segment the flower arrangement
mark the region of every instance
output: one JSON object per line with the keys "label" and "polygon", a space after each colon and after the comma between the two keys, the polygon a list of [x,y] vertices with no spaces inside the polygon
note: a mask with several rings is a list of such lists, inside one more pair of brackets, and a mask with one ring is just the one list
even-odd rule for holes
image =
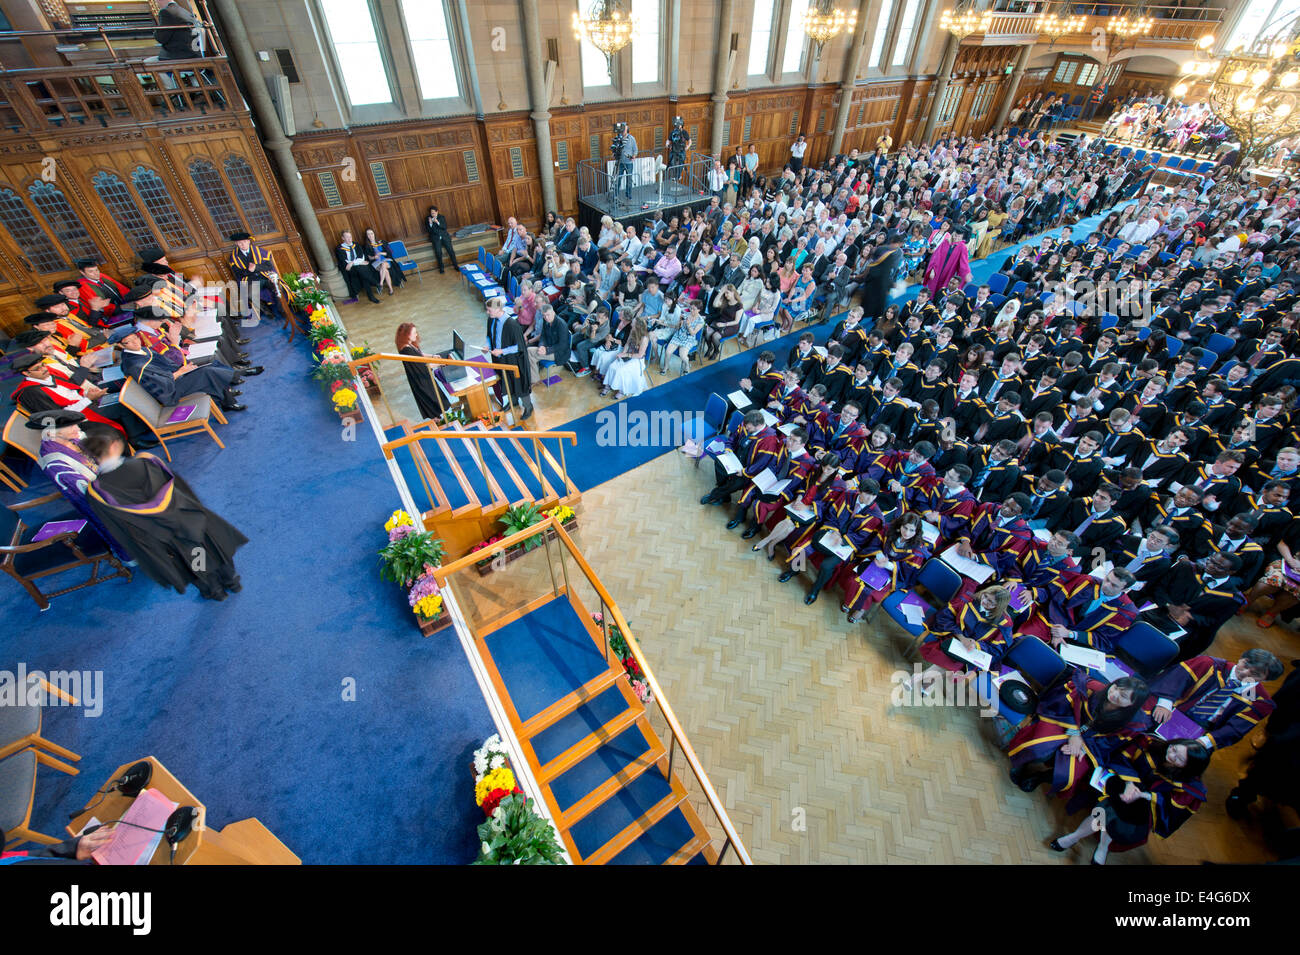
{"label": "flower arrangement", "polygon": [[394,511],[384,525],[385,531],[390,534],[390,539],[395,528],[404,526],[414,530],[414,522],[410,515],[403,510],[399,509]]}
{"label": "flower arrangement", "polygon": [[388,529],[389,543],[379,552],[382,578],[408,587],[430,569],[440,564],[444,553],[443,543],[428,532],[417,532],[413,525],[406,532],[397,529],[408,525],[395,525]]}
{"label": "flower arrangement", "polygon": [[356,407],[357,397],[357,393],[351,389],[346,387],[342,387],[334,391],[331,399],[336,411],[341,412],[350,411]]}
{"label": "flower arrangement", "polygon": [[572,521],[576,516],[574,510],[567,505],[560,504],[544,512],[544,517],[553,518],[560,524],[566,524]]}
{"label": "flower arrangement", "polygon": [[332,320],[309,326],[308,337],[317,351],[323,351],[337,346],[342,337],[342,330]]}
{"label": "flower arrangement", "polygon": [[475,863],[479,865],[529,864],[563,864],[563,852],[555,828],[539,814],[518,784],[509,764],[509,756],[499,735],[492,735],[473,755],[476,804],[482,808],[488,819],[477,828],[481,842],[479,856]]}
{"label": "flower arrangement", "polygon": [[[641,669],[625,637],[616,623],[611,620],[608,625],[609,646],[623,666],[628,676],[631,689],[643,704],[651,702],[653,697],[647,678]],[[599,625],[603,622],[603,615],[599,612],[594,612],[591,619]]]}
{"label": "flower arrangement", "polygon": [[[363,386],[369,389],[378,387],[378,377],[370,364],[356,365],[356,373]],[[352,346],[350,350],[352,360],[364,358],[376,353],[366,342],[361,346]]]}
{"label": "flower arrangement", "polygon": [[430,572],[419,577],[408,593],[408,603],[421,622],[431,622],[436,620],[442,615],[443,598],[439,591],[436,580]]}
{"label": "flower arrangement", "polygon": [[[505,531],[505,536],[509,536],[520,532],[544,520],[532,502],[508,507],[500,519]],[[543,542],[541,535],[535,535],[522,542],[522,548],[525,552],[540,546]]]}
{"label": "flower arrangement", "polygon": [[[475,544],[471,549],[471,553],[490,548],[502,539],[501,535],[496,535],[488,539]],[[476,562],[476,567],[482,568],[490,564],[493,558],[493,554],[490,554],[481,560]]]}
{"label": "flower arrangement", "polygon": [[286,273],[280,277],[290,294],[290,303],[297,310],[309,313],[322,308],[330,299],[329,293],[319,287],[317,276],[310,272]]}

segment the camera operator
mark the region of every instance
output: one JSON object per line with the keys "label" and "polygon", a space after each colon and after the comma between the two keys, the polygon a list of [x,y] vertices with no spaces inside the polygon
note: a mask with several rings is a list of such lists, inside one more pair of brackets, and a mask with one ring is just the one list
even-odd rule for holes
{"label": "camera operator", "polygon": [[638,148],[635,138],[629,131],[626,123],[617,123],[614,128],[614,137],[611,144],[611,150],[616,166],[616,174],[612,191],[616,193],[621,180],[624,186],[625,196],[630,202],[633,182],[633,167]]}

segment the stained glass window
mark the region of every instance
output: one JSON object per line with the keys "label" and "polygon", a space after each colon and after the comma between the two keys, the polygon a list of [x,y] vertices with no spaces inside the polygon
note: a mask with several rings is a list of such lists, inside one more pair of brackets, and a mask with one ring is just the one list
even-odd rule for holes
{"label": "stained glass window", "polygon": [[132,172],[132,181],[145,207],[160,232],[166,247],[185,248],[195,246],[195,241],[191,233],[178,211],[161,178],[153,170],[140,165]]}
{"label": "stained glass window", "polygon": [[84,226],[61,191],[52,183],[37,179],[27,188],[33,203],[44,218],[58,240],[73,258],[100,258],[100,253]]}
{"label": "stained glass window", "polygon": [[215,224],[222,240],[226,239],[231,233],[243,231],[245,227],[215,166],[207,159],[195,158],[189,165],[189,171],[192,179],[199,192],[201,201]]}
{"label": "stained glass window", "polygon": [[240,156],[232,155],[225,160],[224,169],[234,191],[235,197],[249,224],[249,232],[260,235],[277,232],[275,222],[256,178],[247,160]]}
{"label": "stained glass window", "polygon": [[31,262],[36,271],[44,274],[66,271],[70,265],[38,223],[20,196],[10,188],[0,188],[0,223],[7,229],[22,252]]}
{"label": "stained glass window", "polygon": [[95,191],[108,210],[112,218],[131,243],[133,248],[139,249],[156,244],[157,241],[126,184],[116,175],[102,170],[93,177],[92,184]]}

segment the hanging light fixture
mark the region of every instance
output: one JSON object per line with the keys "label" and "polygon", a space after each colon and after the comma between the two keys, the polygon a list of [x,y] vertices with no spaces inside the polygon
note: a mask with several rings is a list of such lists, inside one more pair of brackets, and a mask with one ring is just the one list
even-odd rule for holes
{"label": "hanging light fixture", "polygon": [[636,23],[627,10],[624,0],[593,0],[586,18],[582,17],[575,11],[573,15],[573,25],[576,39],[590,43],[605,55],[609,76],[613,78],[613,56],[633,42],[636,32]]}
{"label": "hanging light fixture", "polygon": [[1087,19],[1084,15],[1068,14],[1069,4],[1064,1],[1060,7],[1060,12],[1046,12],[1039,15],[1035,21],[1035,30],[1041,35],[1049,37],[1049,48],[1059,40],[1067,36],[1084,32],[1087,25]]}
{"label": "hanging light fixture", "polygon": [[857,12],[853,10],[846,12],[832,6],[834,0],[814,0],[805,11],[803,22],[804,31],[809,40],[816,45],[816,52],[819,56],[823,45],[841,33],[851,32],[855,29]]}
{"label": "hanging light fixture", "polygon": [[1109,17],[1108,32],[1127,40],[1150,33],[1154,26],[1155,22],[1154,18],[1144,15],[1140,6],[1133,15],[1127,14]]}
{"label": "hanging light fixture", "polygon": [[992,9],[976,10],[977,0],[970,0],[970,2],[958,3],[952,10],[944,10],[940,17],[940,29],[945,30],[959,41],[970,35],[987,32],[991,27],[994,13]]}
{"label": "hanging light fixture", "polygon": [[1233,134],[1240,146],[1243,159],[1258,162],[1275,143],[1300,133],[1300,18],[1286,15],[1263,29],[1253,44],[1240,46],[1226,53],[1211,54],[1215,41],[1212,35],[1201,37],[1193,59],[1183,64],[1181,71],[1183,77],[1171,91],[1178,98],[1186,97],[1196,83],[1209,84],[1203,95],[1212,112]]}

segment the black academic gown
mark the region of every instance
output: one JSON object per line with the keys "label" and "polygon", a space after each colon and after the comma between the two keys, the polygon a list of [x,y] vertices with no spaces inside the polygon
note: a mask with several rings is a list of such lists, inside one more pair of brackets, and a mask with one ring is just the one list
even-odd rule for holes
{"label": "black academic gown", "polygon": [[500,342],[494,340],[494,322],[490,317],[487,321],[487,338],[492,349],[516,347],[517,351],[513,355],[490,356],[492,363],[510,364],[519,369],[519,374],[510,376],[510,393],[516,397],[531,394],[532,383],[525,334],[522,327],[514,317],[507,317],[503,324]]}
{"label": "black academic gown", "polygon": [[238,583],[233,555],[248,539],[228,522],[204,507],[184,479],[172,473],[166,464],[148,453],[125,459],[117,469],[102,471],[88,489],[87,497],[91,507],[115,539],[121,542],[139,563],[139,569],[156,582],[183,592],[192,583],[205,595],[219,593]]}
{"label": "black academic gown", "polygon": [[[432,366],[422,363],[403,363],[404,370],[422,420],[433,420],[442,416],[447,409],[446,402],[438,385],[432,378]],[[399,350],[399,354],[410,356],[423,356],[422,351],[416,347],[408,344]]]}

